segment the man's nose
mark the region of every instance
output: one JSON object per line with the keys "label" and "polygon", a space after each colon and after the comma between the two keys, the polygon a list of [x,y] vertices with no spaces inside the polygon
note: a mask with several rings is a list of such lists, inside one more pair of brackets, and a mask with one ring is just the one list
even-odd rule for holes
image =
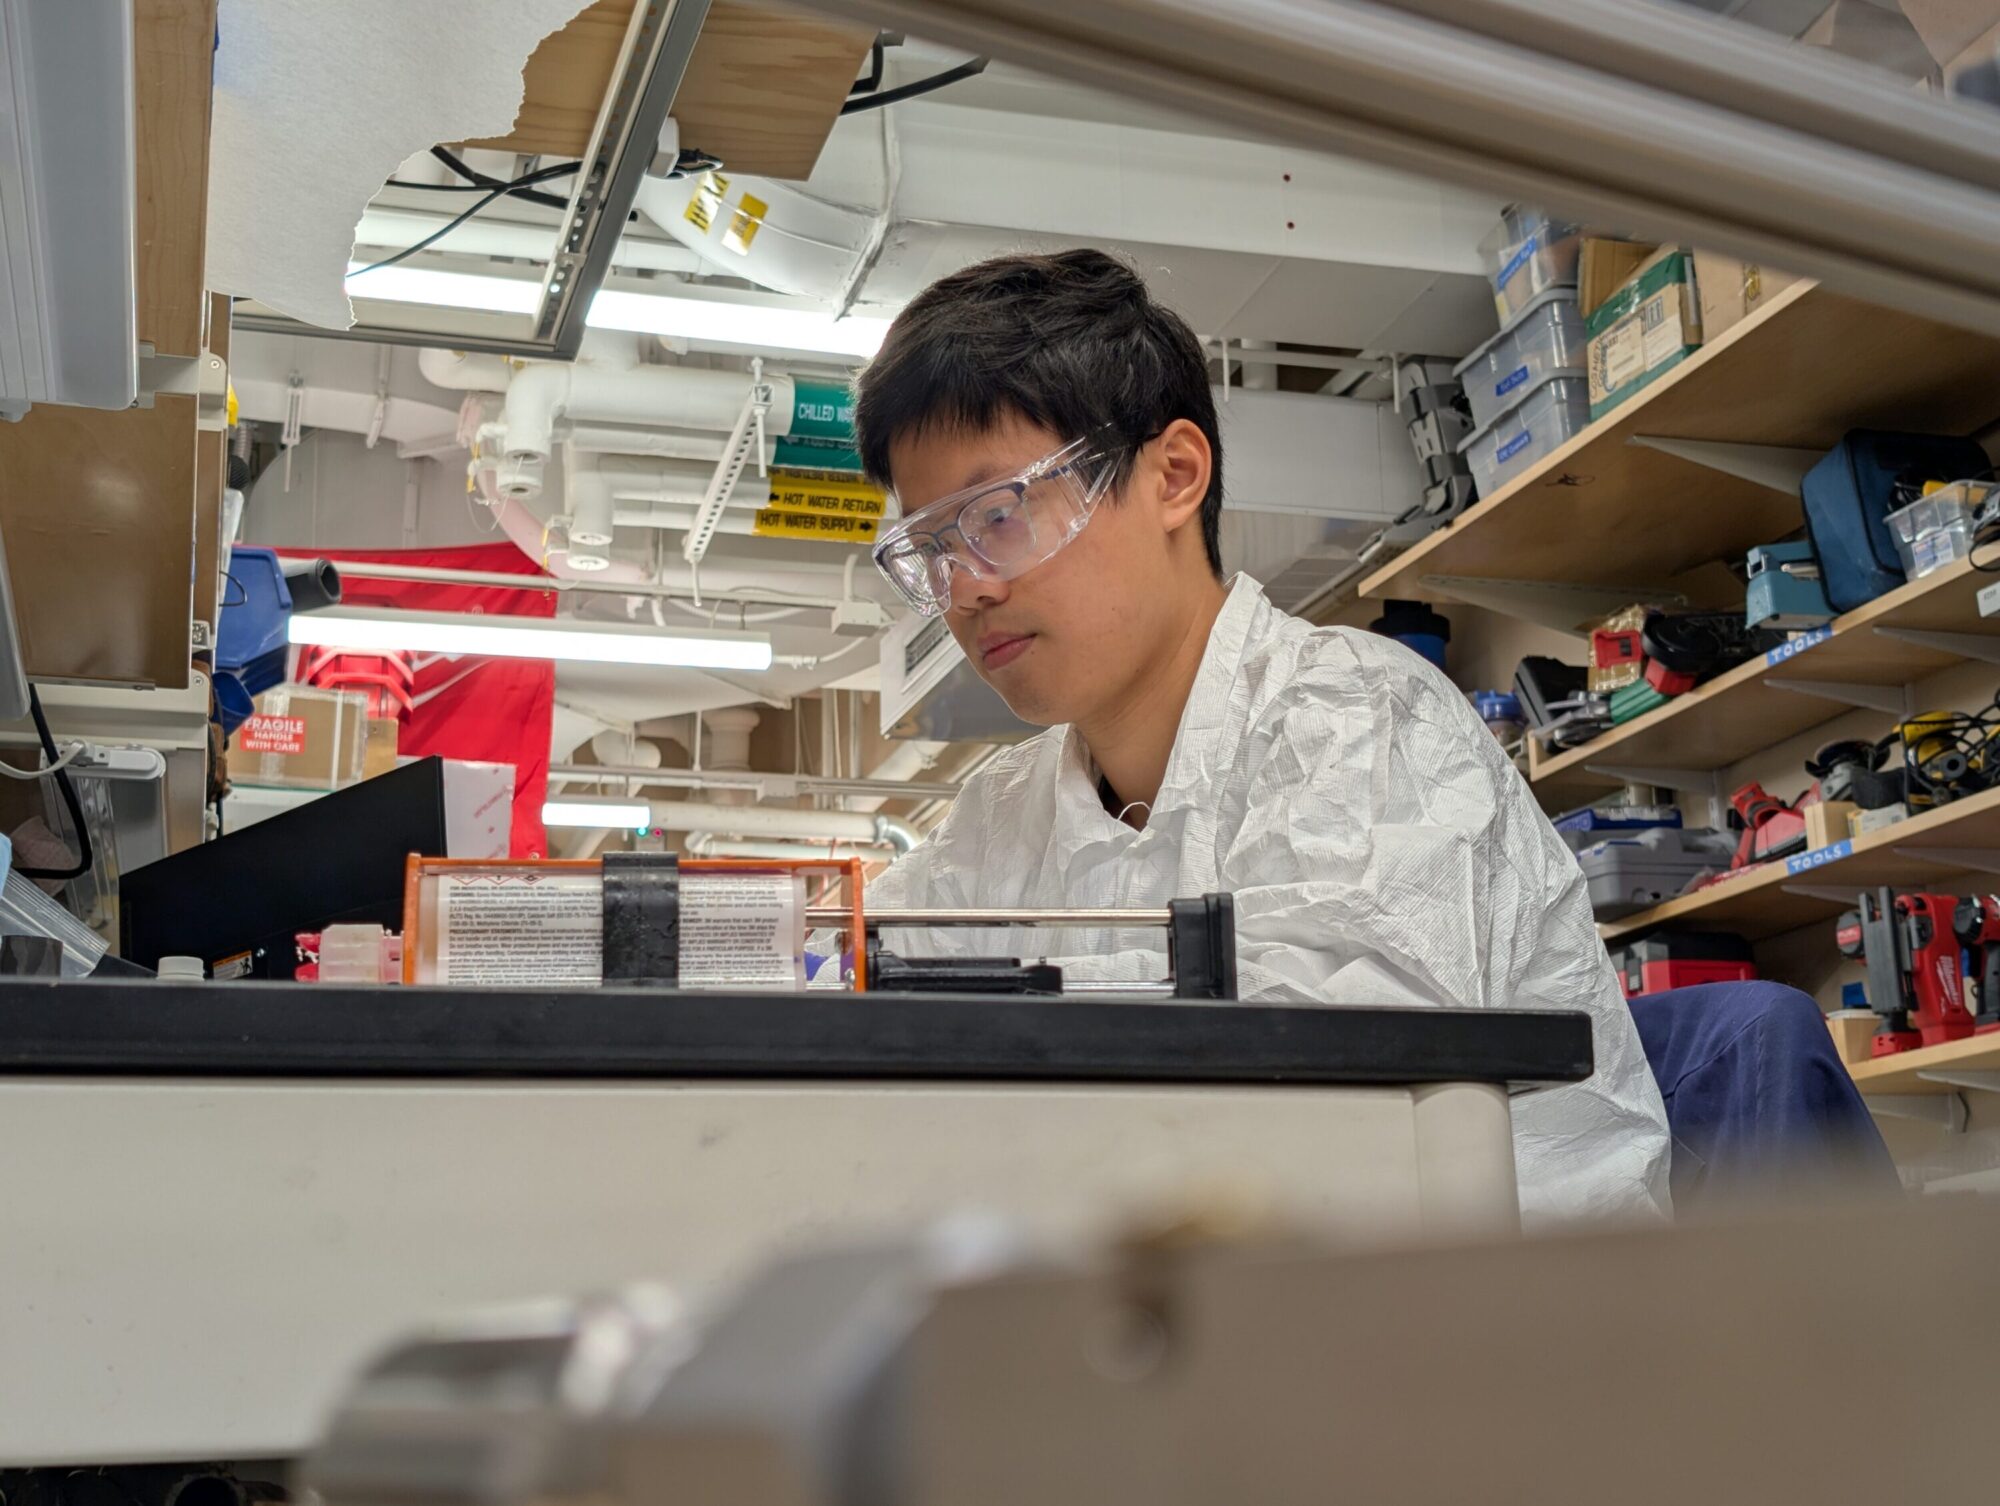
{"label": "man's nose", "polygon": [[977,576],[970,567],[955,559],[948,559],[945,566],[947,573],[950,609],[967,612],[977,611],[1004,602],[1010,594],[1008,582]]}

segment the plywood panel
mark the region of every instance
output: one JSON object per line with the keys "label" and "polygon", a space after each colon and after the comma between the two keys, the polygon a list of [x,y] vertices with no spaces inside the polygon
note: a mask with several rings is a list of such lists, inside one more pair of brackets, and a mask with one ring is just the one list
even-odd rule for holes
{"label": "plywood panel", "polygon": [[0,424],[0,512],[27,670],[31,676],[182,687],[188,683],[188,644],[194,552],[193,508],[197,462],[195,399],[162,395],[153,407],[111,412],[40,404],[15,424]]}
{"label": "plywood panel", "polygon": [[[711,7],[673,108],[684,145],[714,152],[732,170],[768,177],[802,179],[809,176],[873,37],[871,30],[826,21],[775,5],[720,0]],[[562,30],[543,41],[524,68],[525,99],[511,134],[468,144],[532,153],[579,157],[585,150],[613,75],[635,0],[597,0]]]}
{"label": "plywood panel", "polygon": [[135,95],[137,110],[137,335],[161,354],[195,355],[202,347],[207,166],[216,0],[137,0],[135,7]]}

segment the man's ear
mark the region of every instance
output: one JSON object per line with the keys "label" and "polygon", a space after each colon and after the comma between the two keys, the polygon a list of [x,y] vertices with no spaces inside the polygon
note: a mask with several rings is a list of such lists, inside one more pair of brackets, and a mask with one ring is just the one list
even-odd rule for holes
{"label": "man's ear", "polygon": [[1198,516],[1210,485],[1214,461],[1208,439],[1194,422],[1185,418],[1172,421],[1153,442],[1159,467],[1161,519],[1168,532],[1174,532]]}

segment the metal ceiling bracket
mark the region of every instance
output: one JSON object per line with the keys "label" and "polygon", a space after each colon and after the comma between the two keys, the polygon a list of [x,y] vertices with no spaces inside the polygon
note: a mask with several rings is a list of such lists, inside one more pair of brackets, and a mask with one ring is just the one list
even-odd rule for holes
{"label": "metal ceiling bracket", "polygon": [[149,343],[140,345],[138,393],[135,406],[151,409],[160,393],[195,397],[198,430],[221,431],[227,427],[228,372],[224,359],[207,351],[194,356],[170,356],[155,354]]}
{"label": "metal ceiling bracket", "polygon": [[1796,494],[1806,472],[1823,457],[1823,451],[1733,442],[1675,439],[1635,434],[1629,443],[1647,447],[1689,462],[1779,492]]}
{"label": "metal ceiling bracket", "polygon": [[1936,1125],[1954,1134],[1966,1132],[1970,1111],[1961,1093],[1955,1092],[1940,1095],[1898,1094],[1870,1095],[1863,1087],[1864,1102],[1870,1111],[1878,1117],[1911,1119]]}
{"label": "metal ceiling bracket", "polygon": [[1940,1084],[1967,1091],[2000,1093],[2000,1071],[1967,1069],[1962,1070],[1934,1069],[1918,1071],[1917,1075],[1920,1080]]}
{"label": "metal ceiling bracket", "polygon": [[1685,606],[1687,598],[1681,593],[1644,585],[1548,582],[1437,575],[1419,576],[1422,585],[1470,605],[1580,636],[1579,625],[1640,602],[1669,606]]}
{"label": "metal ceiling bracket", "polygon": [[1913,713],[1914,703],[1910,686],[1881,686],[1839,681],[1797,679],[1773,677],[1763,682],[1770,687],[1853,706],[1905,717]]}
{"label": "metal ceiling bracket", "polygon": [[1970,660],[2000,664],[2000,634],[1971,633],[1885,627],[1878,627],[1872,630],[1882,636],[1929,648]]}
{"label": "metal ceiling bracket", "polygon": [[1720,798],[1720,776],[1718,771],[1696,771],[1670,768],[1589,763],[1584,765],[1586,772],[1627,784],[1649,785],[1673,790],[1679,793],[1697,794],[1713,798]]}
{"label": "metal ceiling bracket", "polygon": [[761,451],[766,416],[775,399],[774,385],[762,379],[760,363],[755,378],[683,544],[683,558],[691,565],[698,565],[705,555],[723,513],[753,450]]}
{"label": "metal ceiling bracket", "polygon": [[1783,893],[1801,897],[1807,897],[1847,906],[1854,905],[1861,890],[1860,886],[1846,888],[1827,885],[1803,884],[1786,884],[1780,886]]}
{"label": "metal ceiling bracket", "polygon": [[1962,848],[1919,846],[1895,846],[1891,851],[1897,856],[1919,861],[1955,866],[1971,871],[2000,875],[2000,848]]}

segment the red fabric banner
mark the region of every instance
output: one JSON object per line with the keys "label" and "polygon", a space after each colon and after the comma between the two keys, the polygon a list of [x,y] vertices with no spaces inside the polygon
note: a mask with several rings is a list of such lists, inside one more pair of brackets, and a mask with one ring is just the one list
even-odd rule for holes
{"label": "red fabric banner", "polygon": [[[546,794],[554,699],[554,665],[549,661],[413,655],[412,708],[402,718],[398,751],[408,756],[431,756],[512,764],[516,771],[510,854],[515,857],[545,857],[548,845],[540,814]],[[342,577],[342,606],[548,618],[556,613],[555,594],[500,587]],[[537,576],[544,573],[513,544],[503,543],[426,550],[276,550],[285,558],[311,558]]]}

